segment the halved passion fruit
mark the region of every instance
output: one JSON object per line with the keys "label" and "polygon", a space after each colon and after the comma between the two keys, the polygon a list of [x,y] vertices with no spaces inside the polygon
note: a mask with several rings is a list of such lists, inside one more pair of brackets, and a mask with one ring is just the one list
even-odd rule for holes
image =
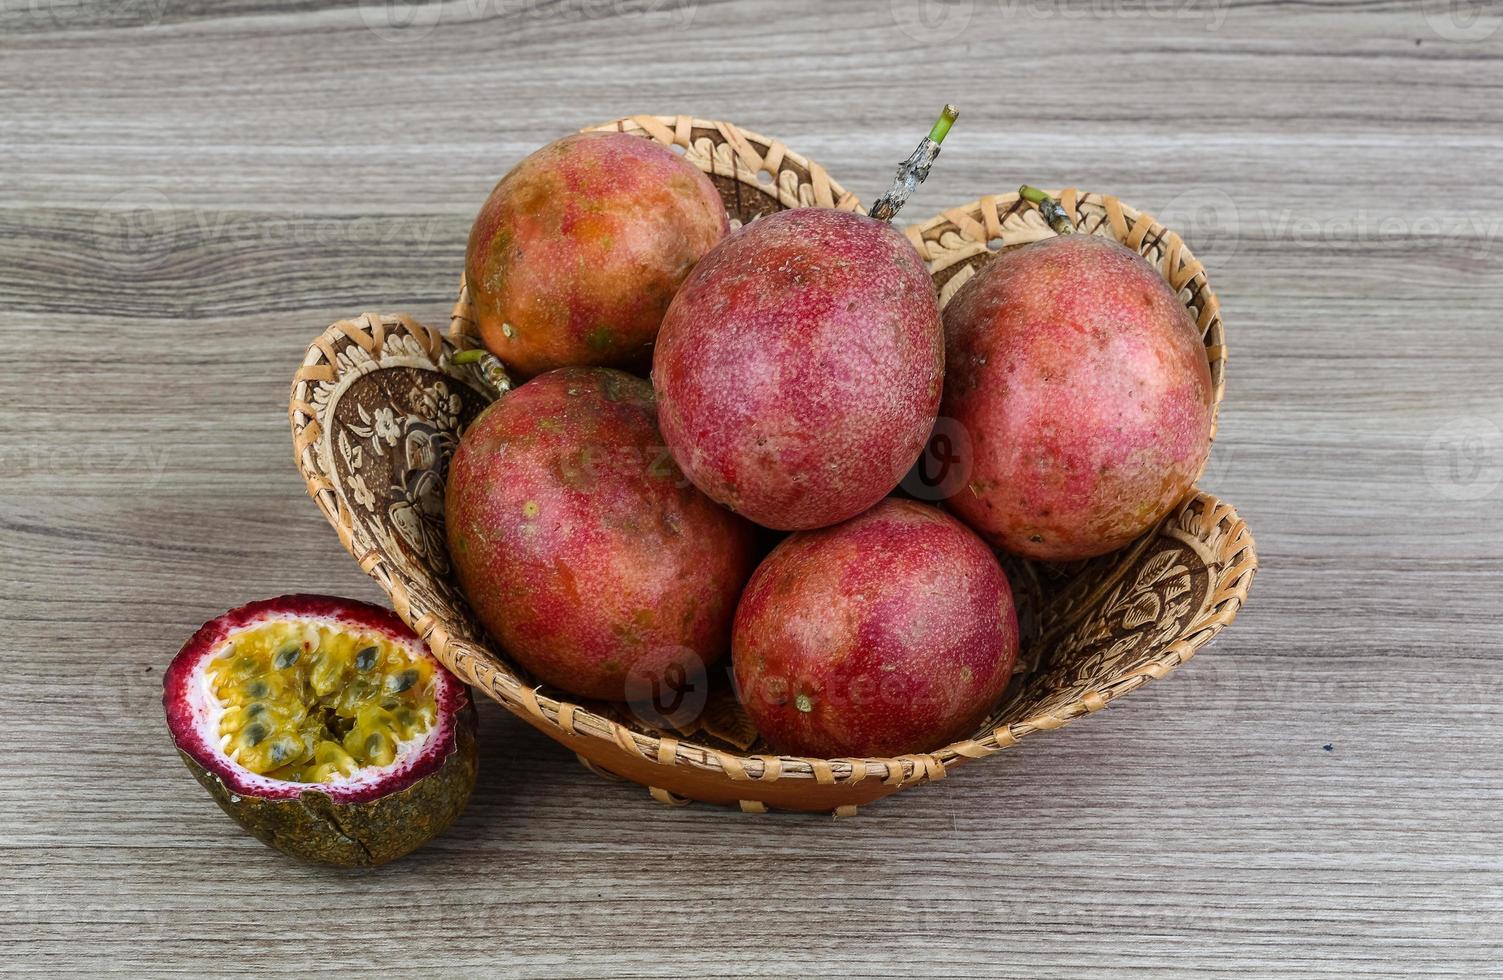
{"label": "halved passion fruit", "polygon": [[467,688],[435,659],[419,638],[391,612],[369,604],[328,596],[288,595],[237,608],[202,626],[175,658],[164,675],[164,701],[169,729],[187,766],[227,812],[263,842],[297,858],[346,866],[379,865],[408,853],[443,831],[465,806],[476,780],[475,710]]}

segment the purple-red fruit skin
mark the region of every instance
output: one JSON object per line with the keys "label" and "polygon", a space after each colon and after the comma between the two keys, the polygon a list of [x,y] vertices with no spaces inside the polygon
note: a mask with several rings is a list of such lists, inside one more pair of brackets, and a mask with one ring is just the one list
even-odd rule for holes
{"label": "purple-red fruit skin", "polygon": [[527,156],[495,186],[473,224],[466,255],[466,276],[478,328],[487,347],[515,371],[528,376],[566,365],[594,365],[647,368],[652,344],[673,294],[698,259],[730,231],[721,196],[703,172],[653,140],[616,132],[586,132],[565,137]]}
{"label": "purple-red fruit skin", "polygon": [[644,691],[693,673],[725,654],[737,596],[755,562],[753,528],[700,493],[681,475],[657,434],[653,393],[646,381],[609,368],[566,368],[542,374],[501,398],[468,428],[451,462],[446,491],[446,518],[451,557],[468,600],[485,627],[514,659],[539,679],[583,697],[623,700],[632,684]]}
{"label": "purple-red fruit skin", "polygon": [[1018,648],[1018,625],[1009,583],[992,552],[976,535],[941,510],[913,501],[890,498],[861,515],[835,527],[792,534],[762,562],[747,585],[736,614],[732,663],[740,699],[759,732],[778,752],[817,757],[885,757],[935,749],[970,734],[986,716],[1009,683]]}
{"label": "purple-red fruit skin", "polygon": [[1137,253],[1106,237],[1078,234],[1045,240],[998,256],[958,291],[944,311],[948,369],[941,415],[956,421],[969,435],[968,482],[945,505],[996,547],[1030,558],[1061,561],[1093,557],[1122,547],[1151,527],[1182,499],[1205,466],[1211,441],[1215,397],[1203,342],[1183,303],[1161,275]]}
{"label": "purple-red fruit skin", "polygon": [[671,303],[654,353],[653,374],[664,438],[686,475],[711,497],[763,526],[786,530],[824,527],[858,514],[889,493],[917,457],[933,425],[941,393],[945,354],[936,293],[921,257],[903,235],[882,222],[839,210],[801,208],[771,214],[732,234],[700,261]]}

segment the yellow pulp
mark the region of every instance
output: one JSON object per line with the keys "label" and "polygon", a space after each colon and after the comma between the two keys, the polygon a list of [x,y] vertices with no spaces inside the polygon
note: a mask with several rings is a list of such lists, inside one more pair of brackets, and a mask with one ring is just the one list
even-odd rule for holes
{"label": "yellow pulp", "polygon": [[428,658],[415,659],[407,650],[376,634],[348,633],[334,626],[305,620],[264,623],[236,636],[230,648],[207,667],[215,695],[225,708],[218,730],[224,752],[248,770],[282,780],[320,784],[346,777],[363,768],[388,764],[395,759],[398,743],[430,729],[437,715],[434,666]]}

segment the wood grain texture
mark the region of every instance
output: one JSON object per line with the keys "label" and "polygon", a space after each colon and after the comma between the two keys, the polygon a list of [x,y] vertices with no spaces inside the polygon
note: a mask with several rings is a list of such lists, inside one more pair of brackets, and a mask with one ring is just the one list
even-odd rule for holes
{"label": "wood grain texture", "polygon": [[[549,977],[786,975],[1315,977],[1499,975],[1503,946],[1503,726],[1499,722],[1503,501],[1503,204],[1503,11],[1490,4],[1411,2],[791,2],[468,0],[411,4],[409,27],[388,29],[384,3],[0,0],[0,546],[0,738],[0,969],[22,973],[310,973],[389,968]],[[498,708],[482,711],[482,785],[456,828],[416,857],[367,875],[294,867],[240,832],[190,779],[171,751],[158,705],[161,668],[198,623],[247,599],[306,589],[380,600],[307,499],[290,459],[285,394],[303,345],[333,319],[374,307],[445,323],[471,215],[497,176],[533,147],[572,128],[633,112],[691,112],[780,136],[870,202],[944,101],[963,110],[932,177],[909,206],[912,219],[1024,181],[1109,191],[1173,224],[1207,263],[1229,326],[1228,394],[1206,488],[1236,504],[1255,532],[1264,567],[1234,628],[1180,673],[1079,724],[872,807],[855,820],[660,807],[637,785],[605,783]]]}

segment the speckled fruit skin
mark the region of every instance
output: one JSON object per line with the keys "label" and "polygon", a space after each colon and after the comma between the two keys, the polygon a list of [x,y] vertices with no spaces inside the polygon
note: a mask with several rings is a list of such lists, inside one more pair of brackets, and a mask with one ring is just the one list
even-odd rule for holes
{"label": "speckled fruit skin", "polygon": [[998,256],[958,291],[943,313],[949,366],[941,414],[961,424],[970,436],[968,484],[946,502],[950,509],[997,547],[1030,558],[1060,561],[1096,556],[1124,546],[1157,522],[1184,496],[1204,467],[1211,444],[1214,396],[1205,349],[1186,308],[1160,274],[1134,251],[1105,237],[1077,234],[1042,241]]}
{"label": "speckled fruit skin", "polygon": [[530,154],[496,185],[475,220],[467,246],[466,275],[475,316],[485,346],[517,372],[528,376],[569,364],[646,368],[665,309],[694,264],[730,230],[719,192],[702,172],[656,142],[624,133],[590,132],[565,137]]}
{"label": "speckled fruit skin", "polygon": [[1018,649],[1018,625],[1010,586],[992,551],[973,533],[949,515],[916,501],[888,498],[862,515],[834,527],[791,535],[762,562],[749,582],[736,613],[732,663],[740,698],[757,729],[776,750],[789,754],[822,757],[883,757],[935,749],[969,734],[986,716],[1008,684]]}
{"label": "speckled fruit skin", "polygon": [[325,790],[259,778],[230,764],[210,743],[210,735],[197,728],[187,688],[197,681],[195,673],[236,630],[271,620],[303,617],[336,620],[354,630],[373,630],[411,646],[422,647],[422,641],[391,611],[359,601],[321,595],[293,594],[246,604],[204,624],[187,642],[163,674],[164,704],[169,731],[185,765],[225,812],[263,843],[299,860],[348,867],[379,866],[407,854],[443,832],[465,808],[478,775],[475,707],[466,686],[445,669],[438,670],[440,727],[431,750],[414,759],[411,767],[380,784]]}
{"label": "speckled fruit skin", "polygon": [[935,420],[944,372],[944,345],[936,293],[921,258],[904,236],[885,223],[837,210],[804,208],[770,214],[731,235],[700,262],[671,304],[654,354],[653,375],[665,440],[685,473],[708,495],[765,527],[788,530],[824,527],[862,512],[889,492],[917,457]]}
{"label": "speckled fruit skin", "polygon": [[496,401],[465,433],[450,465],[446,495],[446,520],[451,556],[465,593],[481,621],[512,657],[539,679],[580,696],[623,701],[631,685],[671,682],[680,666],[691,673],[725,654],[737,596],[754,565],[754,528],[701,494],[685,479],[660,441],[652,389],[646,381],[609,368],[568,368],[542,374]]}

